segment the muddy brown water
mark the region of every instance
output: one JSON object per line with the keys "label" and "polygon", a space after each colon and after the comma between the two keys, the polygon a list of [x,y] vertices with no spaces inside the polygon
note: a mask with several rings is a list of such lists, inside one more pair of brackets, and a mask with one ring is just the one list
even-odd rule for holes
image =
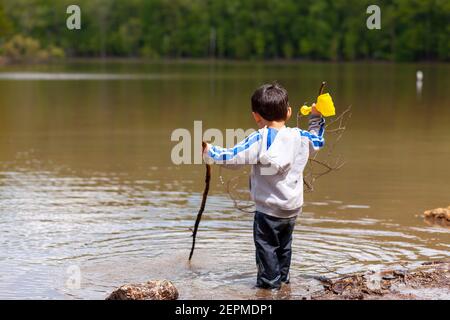
{"label": "muddy brown water", "polygon": [[[166,278],[172,280],[180,290],[180,298],[299,298],[321,288],[313,277],[389,267],[401,263],[414,263],[450,257],[450,229],[424,223],[420,215],[424,209],[450,205],[450,65],[440,64],[403,65],[385,64],[254,63],[154,63],[79,61],[74,63],[36,66],[9,66],[0,68],[0,298],[75,299],[103,299],[115,287],[125,283]],[[277,80],[289,90],[291,103],[297,106],[312,99],[321,81],[326,80],[339,111],[353,104],[353,116],[338,150],[347,162],[340,171],[324,177],[316,183],[315,192],[306,195],[304,213],[298,220],[294,236],[291,286],[274,295],[254,289],[255,267],[252,237],[252,215],[235,209],[214,169],[210,195],[198,235],[197,247],[191,265],[187,261],[191,242],[190,233],[201,198],[205,167],[197,165],[174,166],[169,155],[175,143],[169,140],[175,128],[193,129],[193,120],[203,120],[203,128],[254,128],[249,110],[249,96],[260,83]],[[416,86],[416,72],[419,68],[425,73],[422,90]],[[81,276],[78,288],[76,278],[78,270]]]}

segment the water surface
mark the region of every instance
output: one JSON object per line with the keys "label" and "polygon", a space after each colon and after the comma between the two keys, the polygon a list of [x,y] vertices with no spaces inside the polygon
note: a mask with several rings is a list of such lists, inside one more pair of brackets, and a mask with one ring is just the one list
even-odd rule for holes
{"label": "water surface", "polygon": [[[203,120],[203,128],[254,128],[249,108],[249,98],[253,90],[263,82],[277,80],[289,90],[291,103],[296,106],[313,99],[321,81],[326,80],[339,111],[353,105],[353,116],[338,150],[347,162],[341,170],[317,180],[314,192],[306,195],[306,205],[295,229],[291,287],[274,298],[298,298],[321,288],[312,276],[337,274],[450,257],[450,230],[425,223],[419,215],[424,209],[450,205],[450,94],[449,65],[337,64],[302,63],[178,63],[76,62],[67,64],[1,67],[0,72],[0,298],[77,299],[102,299],[115,287],[124,283],[166,278],[172,280],[180,290],[181,298],[268,298],[267,293],[253,289],[256,274],[252,233],[252,215],[235,209],[219,177],[218,169],[214,169],[211,192],[198,236],[197,248],[191,264],[186,263],[190,247],[190,233],[200,202],[205,170],[201,165],[173,165],[170,158],[172,131],[177,128],[193,129],[193,120]],[[81,270],[81,287],[76,289],[69,285],[73,267]],[[418,68],[425,73],[421,93],[417,90],[415,76]],[[225,181],[237,173],[223,173]]]}

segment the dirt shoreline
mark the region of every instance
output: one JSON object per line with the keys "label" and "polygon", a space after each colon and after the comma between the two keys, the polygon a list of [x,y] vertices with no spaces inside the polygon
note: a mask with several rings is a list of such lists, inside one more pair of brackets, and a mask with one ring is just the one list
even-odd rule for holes
{"label": "dirt shoreline", "polygon": [[311,297],[311,299],[318,300],[372,300],[376,299],[393,300],[446,300],[450,299],[450,259],[448,260],[427,262],[415,268],[401,268],[376,272],[359,273],[344,275],[334,278],[328,278],[322,277],[318,279],[324,287],[324,291]]}
{"label": "dirt shoreline", "polygon": [[[311,300],[450,300],[450,259],[446,260],[425,262],[418,266],[399,266],[391,269],[378,271],[370,271],[338,276],[334,278],[329,278],[322,276],[312,277],[322,285],[321,289],[309,294],[298,296],[291,296],[291,287],[297,284],[283,285],[281,289],[276,291],[259,289],[255,298],[259,300],[288,300],[292,299]],[[167,280],[153,280],[143,283],[134,283],[122,285],[110,293],[105,299],[109,300],[178,300],[180,296],[175,284]]]}

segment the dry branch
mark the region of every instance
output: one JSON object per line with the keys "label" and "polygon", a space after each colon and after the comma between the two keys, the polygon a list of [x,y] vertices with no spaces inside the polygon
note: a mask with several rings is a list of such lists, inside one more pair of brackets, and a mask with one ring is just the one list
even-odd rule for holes
{"label": "dry branch", "polygon": [[211,166],[208,164],[206,164],[205,185],[204,189],[201,203],[200,208],[197,215],[192,236],[193,238],[192,245],[189,257],[189,261],[192,258],[195,247],[196,236],[201,218],[204,211],[208,194],[209,190],[211,175]]}

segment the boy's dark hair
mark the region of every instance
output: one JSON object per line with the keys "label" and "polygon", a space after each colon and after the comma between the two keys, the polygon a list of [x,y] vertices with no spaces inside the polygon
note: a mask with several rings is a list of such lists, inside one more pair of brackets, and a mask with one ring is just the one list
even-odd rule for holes
{"label": "boy's dark hair", "polygon": [[270,84],[265,84],[258,88],[253,94],[251,98],[252,110],[253,112],[257,113],[267,121],[281,121],[286,120],[289,104],[288,94],[286,89],[285,89],[280,85],[276,83]]}

